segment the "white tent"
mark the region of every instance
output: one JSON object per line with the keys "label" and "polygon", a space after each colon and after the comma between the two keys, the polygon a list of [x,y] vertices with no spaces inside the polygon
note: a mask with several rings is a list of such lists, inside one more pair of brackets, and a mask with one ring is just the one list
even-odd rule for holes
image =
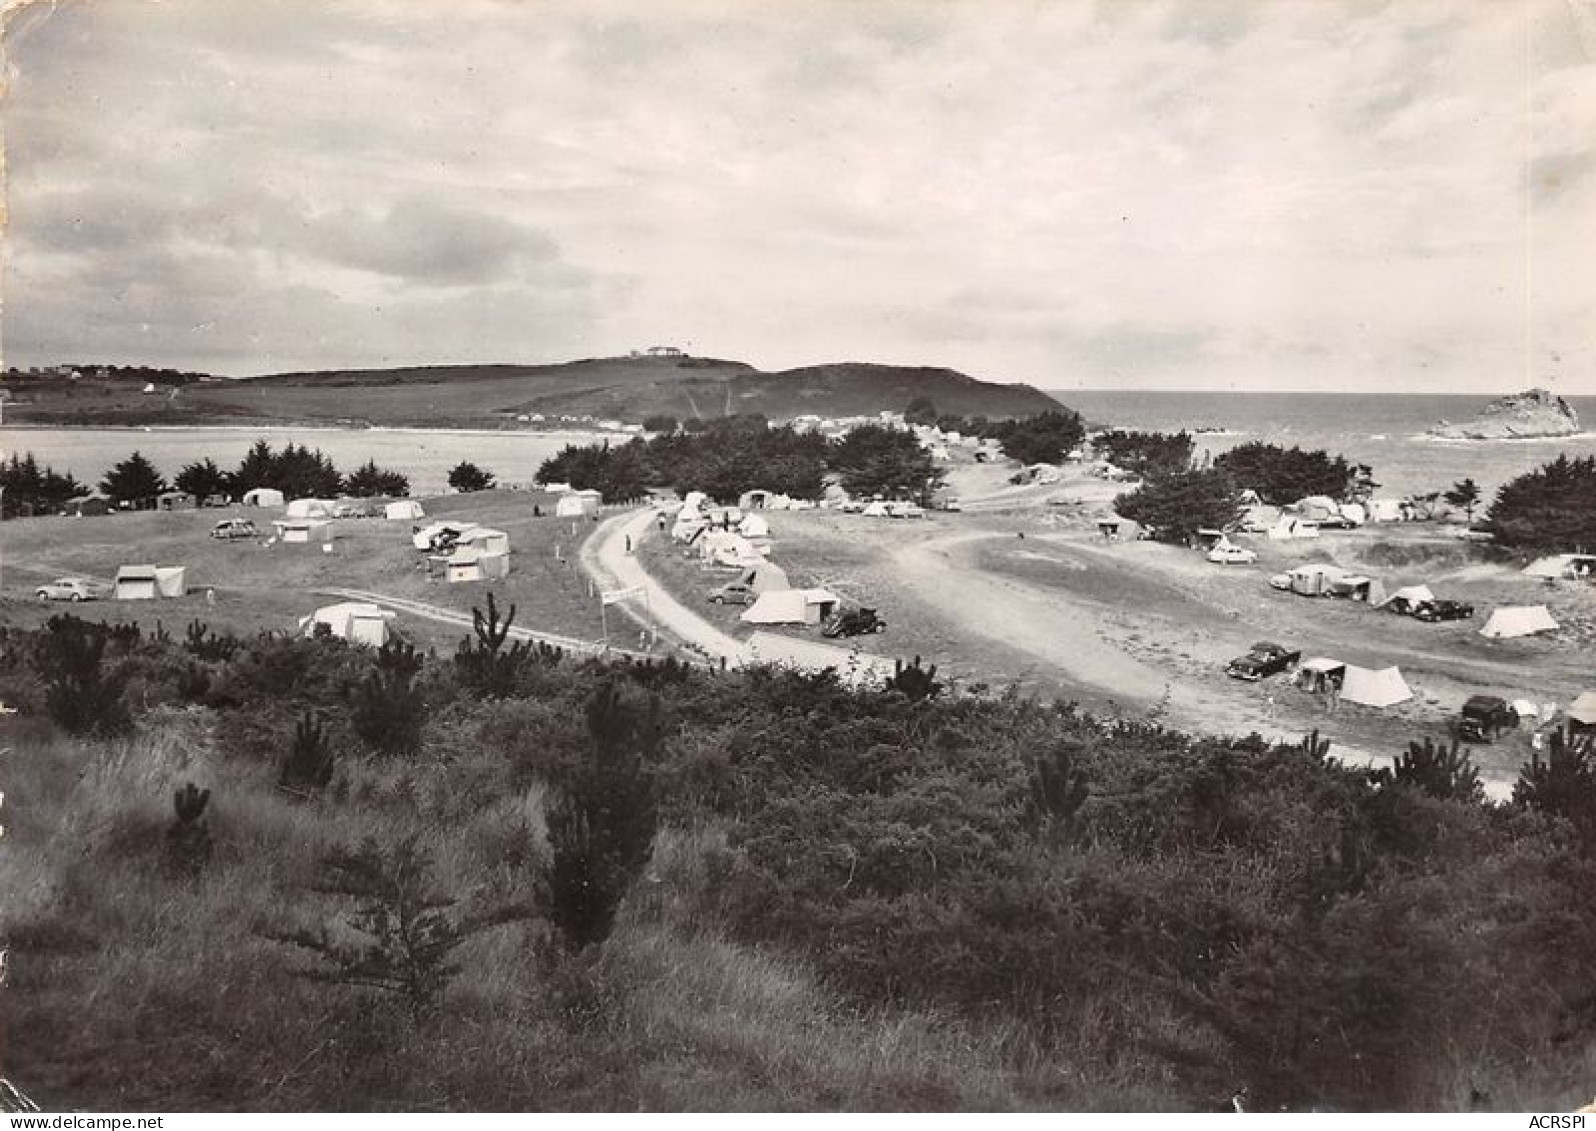
{"label": "white tent", "polygon": [[354,602],[346,602],[319,608],[311,615],[300,619],[299,626],[306,636],[315,636],[317,624],[326,624],[332,635],[350,642],[378,647],[387,642],[391,632],[391,624],[396,618],[396,614],[373,604]]}
{"label": "white tent", "polygon": [[1535,719],[1539,717],[1541,713],[1539,706],[1533,701],[1523,698],[1513,700],[1510,704],[1522,720]]}
{"label": "white tent", "polygon": [[330,519],[336,517],[337,501],[311,498],[292,500],[288,505],[285,517],[292,519],[307,519],[311,518]]}
{"label": "white tent", "polygon": [[1339,505],[1330,497],[1321,495],[1306,497],[1297,501],[1291,508],[1302,518],[1317,521],[1336,517],[1339,513]]}
{"label": "white tent", "polygon": [[125,600],[155,599],[159,596],[158,573],[156,567],[149,565],[121,566],[117,571],[113,593],[114,599]]}
{"label": "white tent", "polygon": [[1355,503],[1345,503],[1340,506],[1339,510],[1342,517],[1360,526],[1365,524],[1369,521],[1368,512],[1363,504]]}
{"label": "white tent", "polygon": [[705,492],[696,490],[687,492],[682,505],[682,514],[698,513],[709,499]]}
{"label": "white tent", "polygon": [[1556,630],[1558,625],[1544,605],[1531,606],[1503,606],[1496,608],[1480,631],[1480,635],[1494,639],[1518,637]]}
{"label": "white tent", "polygon": [[756,514],[747,514],[738,527],[738,532],[746,538],[765,538],[769,536],[770,532],[769,524],[763,516]]}
{"label": "white tent", "polygon": [[751,587],[755,594],[762,594],[769,591],[790,589],[791,585],[784,570],[767,560],[762,560],[757,564],[749,567],[738,580]]}
{"label": "white tent", "polygon": [[156,583],[159,596],[164,597],[181,597],[186,595],[186,567],[155,567]]}
{"label": "white tent", "polygon": [[330,522],[318,519],[287,519],[274,520],[273,525],[277,528],[281,541],[285,543],[309,543],[313,541],[327,540],[333,537],[333,527]]}
{"label": "white tent", "polygon": [[1403,514],[1400,500],[1388,498],[1371,498],[1364,504],[1369,522],[1394,522],[1402,520]]}
{"label": "white tent", "polygon": [[1341,700],[1377,708],[1387,707],[1412,699],[1412,693],[1396,666],[1375,670],[1347,665],[1340,693]]}
{"label": "white tent", "polygon": [[285,498],[282,492],[272,488],[258,487],[245,492],[242,498],[242,504],[246,506],[269,507],[279,507],[285,505]]}
{"label": "white tent", "polygon": [[480,552],[474,549],[460,549],[444,560],[446,580],[452,583],[499,579],[508,576],[510,557],[509,553],[492,553]]}
{"label": "white tent", "polygon": [[484,526],[476,526],[458,536],[455,544],[457,549],[470,549],[482,554],[508,554],[511,549],[508,533]]}
{"label": "white tent", "polygon": [[1596,725],[1596,692],[1585,692],[1580,695],[1570,704],[1565,713],[1569,719],[1583,726],[1589,726]]}
{"label": "white tent", "polygon": [[1340,680],[1346,667],[1345,662],[1325,657],[1313,657],[1300,663],[1291,680],[1301,689],[1312,692],[1320,692],[1330,685]]}
{"label": "white tent", "polygon": [[589,516],[597,513],[600,504],[597,498],[586,493],[574,491],[561,496],[556,505],[556,517],[572,518]]}
{"label": "white tent", "polygon": [[759,594],[754,604],[744,611],[740,618],[744,623],[759,624],[798,624],[817,625],[835,612],[841,599],[823,588],[770,590]]}
{"label": "white tent", "polygon": [[1382,607],[1400,599],[1406,602],[1410,609],[1415,605],[1421,602],[1434,600],[1434,594],[1426,585],[1421,584],[1399,588],[1392,592],[1381,601],[1377,603],[1376,607]]}
{"label": "white tent", "polygon": [[738,500],[738,507],[745,512],[760,509],[765,509],[769,504],[773,496],[770,491],[761,489],[753,489],[743,493]]}
{"label": "white tent", "polygon": [[886,504],[880,500],[867,504],[860,513],[865,516],[870,517],[891,517],[891,513]]}
{"label": "white tent", "polygon": [[385,504],[383,517],[388,520],[413,520],[425,518],[424,510],[419,502],[409,499],[403,499]]}
{"label": "white tent", "polygon": [[1272,540],[1287,540],[1301,538],[1317,538],[1320,533],[1317,523],[1289,515],[1282,515],[1278,521],[1266,531],[1267,537]]}

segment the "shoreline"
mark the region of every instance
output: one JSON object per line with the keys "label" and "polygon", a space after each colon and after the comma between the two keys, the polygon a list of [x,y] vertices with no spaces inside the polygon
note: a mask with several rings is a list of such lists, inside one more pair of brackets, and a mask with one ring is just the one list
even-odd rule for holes
{"label": "shoreline", "polygon": [[0,422],[0,432],[9,430],[93,433],[172,433],[201,431],[208,432],[305,432],[354,435],[373,434],[441,434],[467,436],[523,436],[528,438],[567,439],[629,439],[647,434],[575,429],[540,430],[518,429],[457,428],[444,426],[385,425],[372,426],[304,425],[281,423],[248,425],[195,424],[121,425],[103,424],[81,425],[27,422]]}

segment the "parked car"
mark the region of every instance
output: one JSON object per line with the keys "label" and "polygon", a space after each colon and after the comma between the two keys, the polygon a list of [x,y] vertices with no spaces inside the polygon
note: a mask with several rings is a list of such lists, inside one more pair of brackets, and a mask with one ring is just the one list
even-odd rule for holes
{"label": "parked car", "polygon": [[224,540],[230,540],[256,537],[257,533],[256,527],[252,521],[247,519],[226,519],[216,523],[211,530],[211,537]]}
{"label": "parked car", "polygon": [[832,615],[822,626],[822,635],[829,638],[846,637],[865,634],[884,632],[887,623],[879,617],[874,608],[859,608],[839,612]]}
{"label": "parked car", "polygon": [[861,513],[866,505],[863,501],[854,499],[843,500],[836,508],[843,513]]}
{"label": "parked car", "polygon": [[1516,709],[1500,697],[1480,695],[1470,696],[1463,706],[1457,726],[1459,737],[1464,741],[1488,743],[1505,731],[1515,729],[1521,720]]}
{"label": "parked car", "polygon": [[710,603],[723,604],[750,605],[756,600],[757,595],[751,585],[742,581],[733,581],[714,588],[708,591],[707,598]]}
{"label": "parked car", "polygon": [[924,518],[925,510],[916,504],[909,502],[890,502],[886,504],[888,516],[892,518]]}
{"label": "parked car", "polygon": [[101,594],[101,587],[88,579],[69,577],[63,577],[39,586],[35,592],[40,601],[65,601],[78,602],[97,599]]}
{"label": "parked car", "polygon": [[1261,641],[1254,644],[1248,654],[1231,660],[1224,671],[1231,677],[1253,682],[1288,670],[1301,661],[1301,652],[1289,650],[1273,642]]}
{"label": "parked car", "polygon": [[1427,622],[1470,619],[1474,614],[1474,606],[1454,600],[1437,599],[1429,601],[1421,601],[1413,606],[1411,615],[1417,619]]}
{"label": "parked car", "polygon": [[1317,520],[1317,524],[1320,529],[1354,529],[1358,524],[1344,515],[1335,514]]}
{"label": "parked car", "polygon": [[1288,573],[1282,573],[1271,576],[1268,580],[1268,584],[1275,589],[1290,592],[1292,589],[1292,576]]}
{"label": "parked car", "polygon": [[1231,545],[1215,546],[1206,556],[1208,561],[1220,564],[1252,564],[1256,562],[1258,556],[1256,551],[1247,548]]}

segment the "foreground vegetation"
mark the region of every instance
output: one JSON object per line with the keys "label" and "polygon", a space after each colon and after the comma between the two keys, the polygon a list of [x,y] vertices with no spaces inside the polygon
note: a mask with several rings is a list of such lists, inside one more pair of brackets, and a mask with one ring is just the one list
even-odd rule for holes
{"label": "foreground vegetation", "polygon": [[1203,1108],[1245,1084],[1259,1107],[1536,1108],[1587,1095],[1596,982],[1596,773],[1588,744],[1562,743],[1525,772],[1513,805],[1482,805],[1474,771],[1457,751],[1415,746],[1386,774],[1341,768],[1321,743],[1187,737],[1152,724],[1098,722],[1067,705],[944,695],[935,670],[908,664],[883,690],[848,692],[829,677],[764,670],[720,674],[668,664],[607,665],[507,641],[508,612],[490,603],[455,654],[357,650],[333,639],[237,638],[197,623],[177,637],[56,618],[43,630],[0,638],[0,697],[22,710],[7,720],[4,942],[12,952],[7,1071],[46,1104],[84,1108]]}

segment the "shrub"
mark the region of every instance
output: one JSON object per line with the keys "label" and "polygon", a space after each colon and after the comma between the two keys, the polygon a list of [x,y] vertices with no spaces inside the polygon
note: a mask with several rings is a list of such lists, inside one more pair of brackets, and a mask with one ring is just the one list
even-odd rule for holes
{"label": "shrub", "polygon": [[324,730],[317,720],[307,714],[298,723],[292,743],[282,762],[278,785],[280,790],[291,795],[304,798],[325,787],[331,782],[336,760],[335,753],[328,741]]}
{"label": "shrub", "polygon": [[104,669],[103,663],[108,642],[115,637],[109,632],[67,614],[50,617],[46,632],[37,639],[36,663],[46,682],[46,707],[52,719],[67,733],[109,735],[123,732],[131,727],[131,717],[123,696],[124,682]]}
{"label": "shrub", "polygon": [[210,831],[204,819],[204,813],[211,794],[210,790],[201,790],[190,781],[173,793],[174,819],[167,831],[167,843],[169,859],[175,870],[188,875],[197,875],[209,860],[213,846]]}
{"label": "shrub", "polygon": [[468,461],[462,461],[450,470],[447,481],[449,487],[460,493],[468,493],[489,490],[494,486],[495,476],[492,472],[482,468]]}
{"label": "shrub", "polygon": [[377,752],[392,755],[410,755],[419,749],[426,716],[426,703],[415,687],[415,680],[424,662],[411,644],[391,641],[382,645],[376,654],[374,669],[356,691],[350,722],[355,733]]}

